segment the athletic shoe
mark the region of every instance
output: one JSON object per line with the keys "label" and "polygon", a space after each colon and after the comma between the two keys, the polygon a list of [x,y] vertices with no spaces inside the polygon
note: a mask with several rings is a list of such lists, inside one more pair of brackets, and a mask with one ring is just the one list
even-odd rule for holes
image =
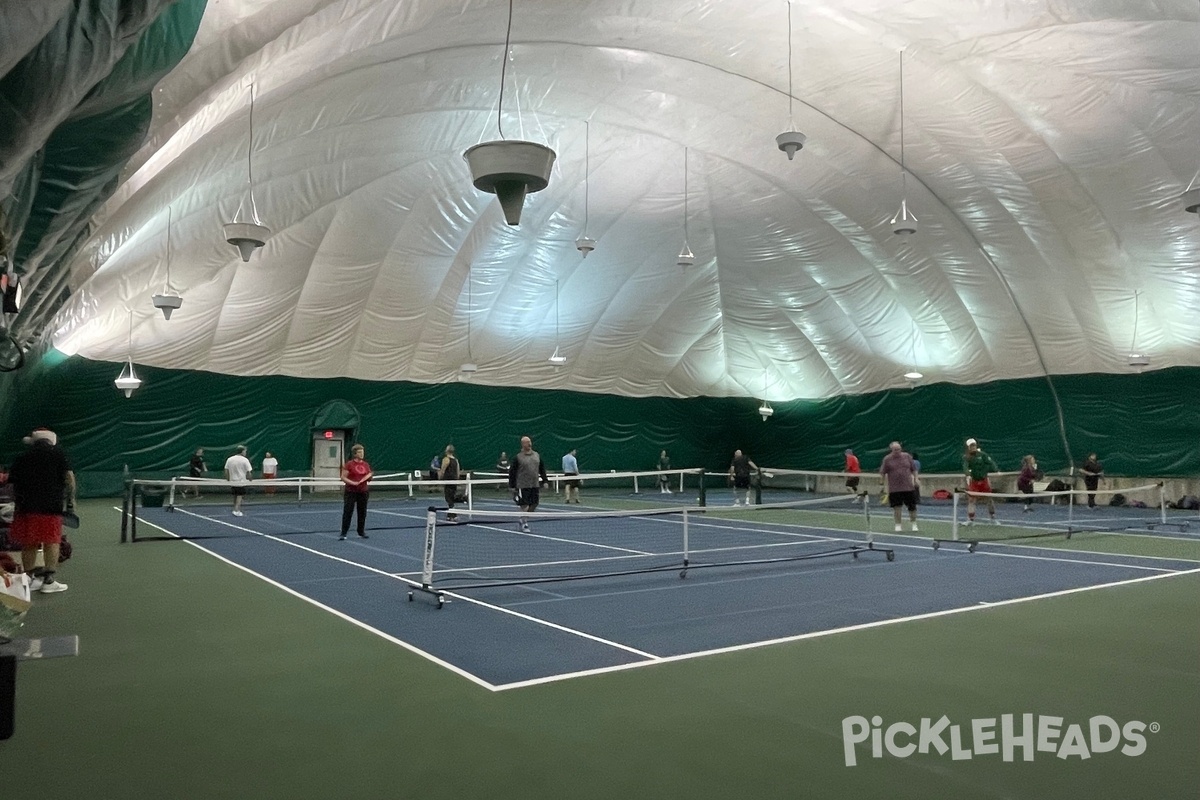
{"label": "athletic shoe", "polygon": [[44,584],[44,579],[39,576],[31,579],[30,588],[31,592],[40,590]]}
{"label": "athletic shoe", "polygon": [[526,532],[526,533],[530,532],[530,528],[528,524],[526,523],[521,523],[521,524],[520,528],[522,532]]}
{"label": "athletic shoe", "polygon": [[345,536],[347,535],[341,535],[338,537],[338,541],[345,541],[347,537]]}
{"label": "athletic shoe", "polygon": [[902,532],[902,525],[898,523],[894,526],[895,533],[896,532]]}
{"label": "athletic shoe", "polygon": [[362,538],[366,539],[370,537],[364,532],[361,532],[357,535],[361,538]]}
{"label": "athletic shoe", "polygon": [[911,526],[911,531],[914,532],[918,532],[919,530],[917,523],[913,522]]}
{"label": "athletic shoe", "polygon": [[39,591],[42,593],[55,593],[65,591],[68,589],[68,585],[59,581],[51,581],[51,582],[43,584]]}
{"label": "athletic shoe", "polygon": [[969,520],[965,523],[967,527],[973,527],[974,525],[974,520]]}
{"label": "athletic shoe", "polygon": [[668,489],[666,490],[666,494],[671,494],[673,493],[672,490]]}
{"label": "athletic shoe", "polygon": [[239,510],[235,510],[231,513],[235,516],[240,517],[244,516],[243,512]]}

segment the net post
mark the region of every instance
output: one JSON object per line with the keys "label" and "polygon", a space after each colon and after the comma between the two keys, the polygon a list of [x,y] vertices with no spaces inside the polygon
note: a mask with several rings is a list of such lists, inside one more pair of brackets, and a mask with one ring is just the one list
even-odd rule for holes
{"label": "net post", "polygon": [[683,522],[682,526],[683,540],[683,566],[685,573],[690,561],[689,552],[689,513],[686,507],[683,511]]}
{"label": "net post", "polygon": [[172,476],[168,490],[167,507],[168,510],[173,510],[175,505],[176,478]]}
{"label": "net post", "polygon": [[130,498],[132,491],[132,481],[126,478],[125,485],[125,490],[123,494],[123,502],[120,535],[120,543],[127,543],[128,539],[129,516],[131,508]]}
{"label": "net post", "polygon": [[680,471],[679,476],[679,493],[682,494],[685,490],[685,475],[683,471]]}
{"label": "net post", "polygon": [[864,512],[866,533],[868,545],[873,544],[873,536],[870,511],[870,494],[865,491],[862,495]]}
{"label": "net post", "polygon": [[762,484],[763,476],[762,471],[760,468],[757,472],[757,481],[754,482],[754,501],[755,505],[762,505]]}
{"label": "net post", "polygon": [[1167,521],[1166,508],[1166,499],[1165,486],[1163,482],[1159,482],[1158,486],[1160,498],[1160,504],[1159,502],[1161,524],[1166,525]]}
{"label": "net post", "polygon": [[635,474],[633,477],[633,493],[638,495],[639,491],[639,487],[638,476]]}
{"label": "net post", "polygon": [[1067,528],[1068,534],[1068,538],[1073,528],[1073,513],[1075,504],[1074,503],[1075,491],[1073,482],[1069,495],[1068,493],[1068,524]]}
{"label": "net post", "polygon": [[131,481],[130,498],[130,524],[129,529],[131,542],[137,542],[137,508],[138,492],[136,487]]}
{"label": "net post", "polygon": [[473,511],[473,472],[467,472],[466,490],[465,492],[468,511]]}
{"label": "net post", "polygon": [[432,589],[436,527],[436,508],[431,506],[427,508],[426,521],[426,537],[423,560],[422,573],[422,585],[427,591]]}
{"label": "net post", "polygon": [[413,477],[411,473],[405,472],[405,478],[407,487],[408,495],[410,499],[414,496]]}
{"label": "net post", "polygon": [[300,476],[297,481],[297,504],[299,505],[303,503],[303,485],[304,477]]}
{"label": "net post", "polygon": [[959,492],[956,490],[952,492],[952,541],[959,541],[959,520],[958,516],[959,508]]}
{"label": "net post", "polygon": [[698,505],[702,507],[706,507],[706,470],[702,469],[701,470],[698,477],[699,483]]}

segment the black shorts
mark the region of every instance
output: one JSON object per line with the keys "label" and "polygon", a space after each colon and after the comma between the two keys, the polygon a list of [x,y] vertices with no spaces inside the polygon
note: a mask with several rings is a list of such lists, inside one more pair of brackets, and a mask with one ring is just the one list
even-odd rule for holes
{"label": "black shorts", "polygon": [[860,477],[851,477],[846,479],[845,486],[852,490],[857,490],[860,482]]}
{"label": "black shorts", "polygon": [[749,475],[734,475],[734,489],[749,489],[751,486],[751,480]]}
{"label": "black shorts", "polygon": [[534,487],[532,488],[524,488],[517,490],[518,494],[518,505],[529,508],[539,505],[540,501],[540,487]]}
{"label": "black shorts", "polygon": [[903,506],[910,510],[915,510],[916,500],[916,494],[915,490],[906,490],[908,491],[889,492],[889,506],[895,508]]}
{"label": "black shorts", "polygon": [[247,494],[247,486],[231,486],[230,489],[233,496],[243,496]]}
{"label": "black shorts", "polygon": [[[565,486],[569,488],[579,488],[581,484],[581,480],[566,480],[564,483]],[[578,473],[564,473],[564,475],[569,477],[578,475]]]}

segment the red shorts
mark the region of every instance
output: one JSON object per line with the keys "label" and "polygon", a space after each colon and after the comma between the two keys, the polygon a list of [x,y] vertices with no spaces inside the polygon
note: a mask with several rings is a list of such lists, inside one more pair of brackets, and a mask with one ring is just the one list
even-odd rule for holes
{"label": "red shorts", "polygon": [[10,541],[24,548],[35,547],[39,545],[60,543],[62,538],[62,518],[59,514],[17,513],[14,517],[9,534]]}
{"label": "red shorts", "polygon": [[992,489],[987,478],[977,480],[968,480],[967,491],[973,493],[991,493]]}

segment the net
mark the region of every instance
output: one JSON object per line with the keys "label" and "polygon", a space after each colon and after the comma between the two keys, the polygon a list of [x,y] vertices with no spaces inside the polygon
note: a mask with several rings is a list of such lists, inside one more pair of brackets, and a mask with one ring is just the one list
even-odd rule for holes
{"label": "net", "polygon": [[489,509],[457,512],[452,520],[445,512],[432,509],[427,514],[424,568],[419,578],[423,589],[438,595],[444,591],[577,580],[669,571],[685,575],[689,570],[707,567],[767,564],[880,552],[891,562],[894,551],[875,545],[870,530],[870,510],[861,497],[843,497],[832,501],[820,499],[792,503],[722,508],[692,506],[600,512],[518,512]]}
{"label": "net", "polygon": [[[752,476],[752,487],[758,502],[774,503],[814,496],[827,497],[864,492],[870,493],[880,503],[884,494],[882,478],[877,471],[866,471],[858,473],[762,467],[757,474]],[[933,494],[937,488],[960,486],[964,478],[961,473],[920,473],[922,503],[934,501]],[[995,489],[1015,488],[1016,473],[1000,472],[989,476]]]}
{"label": "net", "polygon": [[999,543],[1053,537],[1070,538],[1076,534],[1092,532],[1152,531],[1158,526],[1175,524],[1169,517],[1162,483],[1120,489],[1070,489],[1062,491],[1021,493],[981,493],[958,491],[954,493],[951,538],[933,539],[934,549],[947,542],[963,542],[972,553],[980,543]]}
{"label": "net", "polygon": [[[132,480],[127,483],[122,516],[121,541],[217,538],[260,533],[278,536],[340,532],[344,504],[342,481],[334,479],[298,478],[292,479],[254,480],[242,486],[241,516],[233,516],[233,484],[227,481],[187,479],[157,480]],[[371,481],[365,531],[379,531],[424,527],[425,510],[433,501],[445,508],[445,487],[453,487],[457,505],[472,509],[478,497],[496,498],[507,494],[507,481],[475,478],[455,481],[431,481],[409,477]]]}

